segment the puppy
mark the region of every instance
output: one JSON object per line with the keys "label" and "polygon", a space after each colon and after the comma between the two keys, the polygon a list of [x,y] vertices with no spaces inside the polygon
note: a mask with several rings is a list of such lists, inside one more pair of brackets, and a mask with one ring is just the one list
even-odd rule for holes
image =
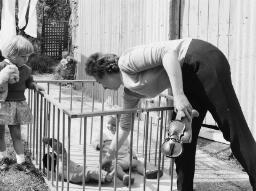
{"label": "puppy", "polygon": [[[57,158],[59,161],[59,176],[64,178],[64,180],[67,180],[67,153],[65,148],[62,149],[62,144],[55,139],[51,138],[43,138],[43,142],[47,145],[49,145],[53,150],[53,152],[48,153],[50,154],[45,154],[43,157],[43,167],[48,170],[51,171],[52,167],[52,157],[54,162],[53,165],[53,170],[56,174]],[[69,181],[72,183],[78,184],[82,184],[83,182],[83,176],[84,168],[83,166],[78,164],[71,160],[70,159],[69,166]],[[84,181],[85,183],[92,182],[98,182],[99,180],[99,176],[100,172],[98,167],[86,167],[85,170]],[[101,183],[107,183],[112,181],[114,175],[113,173],[109,173],[104,170],[101,170],[101,175],[100,179]],[[57,148],[59,148],[59,153],[54,153],[57,152]],[[63,154],[62,150],[64,150]]]}

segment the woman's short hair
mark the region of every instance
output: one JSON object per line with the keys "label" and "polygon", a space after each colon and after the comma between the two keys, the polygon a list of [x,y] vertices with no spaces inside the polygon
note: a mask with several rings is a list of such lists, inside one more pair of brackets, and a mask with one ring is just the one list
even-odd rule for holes
{"label": "woman's short hair", "polygon": [[34,52],[34,49],[32,44],[29,40],[24,37],[20,35],[16,35],[3,47],[2,52],[2,53],[5,58],[9,58],[17,56],[26,55],[30,54]]}
{"label": "woman's short hair", "polygon": [[103,54],[98,52],[91,55],[88,59],[85,64],[85,69],[87,74],[91,76],[96,76],[100,78],[102,78],[105,73],[117,73],[119,72],[118,61],[118,56],[114,54]]}

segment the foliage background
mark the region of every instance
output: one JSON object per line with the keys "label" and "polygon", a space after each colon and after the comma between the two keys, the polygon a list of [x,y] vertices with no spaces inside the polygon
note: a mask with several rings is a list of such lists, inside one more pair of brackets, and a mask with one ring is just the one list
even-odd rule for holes
{"label": "foliage background", "polygon": [[52,21],[50,22],[61,21],[69,21],[69,19],[71,14],[70,1],[68,0],[38,0],[37,9],[38,30],[38,40],[42,39],[41,38],[42,30],[43,19],[48,20]]}

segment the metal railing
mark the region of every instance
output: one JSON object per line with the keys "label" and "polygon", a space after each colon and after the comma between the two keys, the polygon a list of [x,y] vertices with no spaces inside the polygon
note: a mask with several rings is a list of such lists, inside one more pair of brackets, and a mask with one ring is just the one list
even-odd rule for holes
{"label": "metal railing", "polygon": [[[50,81],[38,81],[36,83],[45,84],[46,92],[38,92],[30,90],[28,93],[28,103],[33,113],[34,123],[28,126],[27,135],[28,146],[30,150],[32,158],[40,170],[46,173],[47,178],[51,181],[51,185],[57,190],[70,190],[70,159],[73,158],[71,151],[71,145],[82,145],[82,154],[83,178],[85,175],[85,169],[90,158],[89,146],[92,141],[95,131],[100,130],[100,148],[102,148],[103,131],[105,122],[105,117],[113,115],[118,119],[116,123],[117,127],[119,127],[119,117],[123,114],[128,114],[132,116],[130,136],[129,135],[130,147],[130,153],[134,151],[144,159],[144,174],[146,173],[147,166],[148,162],[152,163],[159,169],[163,170],[167,168],[165,159],[161,152],[161,144],[166,134],[166,128],[171,115],[172,107],[166,106],[171,98],[170,96],[160,95],[156,105],[149,107],[150,103],[152,106],[152,100],[144,100],[142,104],[143,108],[124,110],[117,109],[113,110],[110,105],[105,104],[105,93],[103,90],[103,99],[99,101],[95,99],[94,89],[96,82],[92,80],[73,80],[71,81],[67,80],[61,81],[54,80]],[[67,149],[67,171],[64,179],[63,170],[65,167],[65,163],[59,164],[60,157],[59,153],[61,149],[64,154],[64,147],[51,150],[57,153],[56,173],[53,168],[49,171],[49,164],[47,164],[47,171],[43,166],[42,161],[43,155],[51,151],[50,146],[43,143],[45,137],[50,138],[54,138],[62,143]],[[101,178],[101,169],[103,156],[101,151],[98,160],[95,165],[100,167],[99,176]],[[79,84],[82,88],[79,90],[73,90],[74,84]],[[84,178],[81,184],[81,190],[85,190],[86,186]],[[93,87],[91,93],[86,92],[86,85]],[[146,190],[146,179],[144,175],[143,179],[143,190]],[[116,181],[117,177],[115,173],[114,180],[114,186],[113,190],[117,189]],[[98,180],[98,189],[103,190],[102,182]],[[157,190],[159,190],[160,180],[158,175],[157,184]],[[109,94],[114,96],[110,99],[115,99],[116,93],[113,92]],[[54,159],[52,156],[51,167],[54,166]],[[61,162],[65,160],[65,156],[62,154]],[[132,169],[130,165],[129,172],[130,178]],[[118,138],[118,134],[119,128],[117,129],[116,138]],[[131,165],[132,158],[130,154],[130,163]],[[132,190],[131,183],[128,188]],[[117,152],[114,154],[117,156]]]}

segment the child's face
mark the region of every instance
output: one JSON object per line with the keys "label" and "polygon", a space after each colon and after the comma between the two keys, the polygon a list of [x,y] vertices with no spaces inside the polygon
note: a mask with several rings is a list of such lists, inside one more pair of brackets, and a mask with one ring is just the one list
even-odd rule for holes
{"label": "child's face", "polygon": [[28,54],[24,55],[18,55],[11,58],[10,59],[11,62],[17,66],[18,66],[18,67],[23,65],[26,64],[30,55],[31,54]]}
{"label": "child's face", "polygon": [[108,130],[111,131],[112,134],[115,134],[116,130],[116,126],[110,123],[108,123],[107,126]]}

